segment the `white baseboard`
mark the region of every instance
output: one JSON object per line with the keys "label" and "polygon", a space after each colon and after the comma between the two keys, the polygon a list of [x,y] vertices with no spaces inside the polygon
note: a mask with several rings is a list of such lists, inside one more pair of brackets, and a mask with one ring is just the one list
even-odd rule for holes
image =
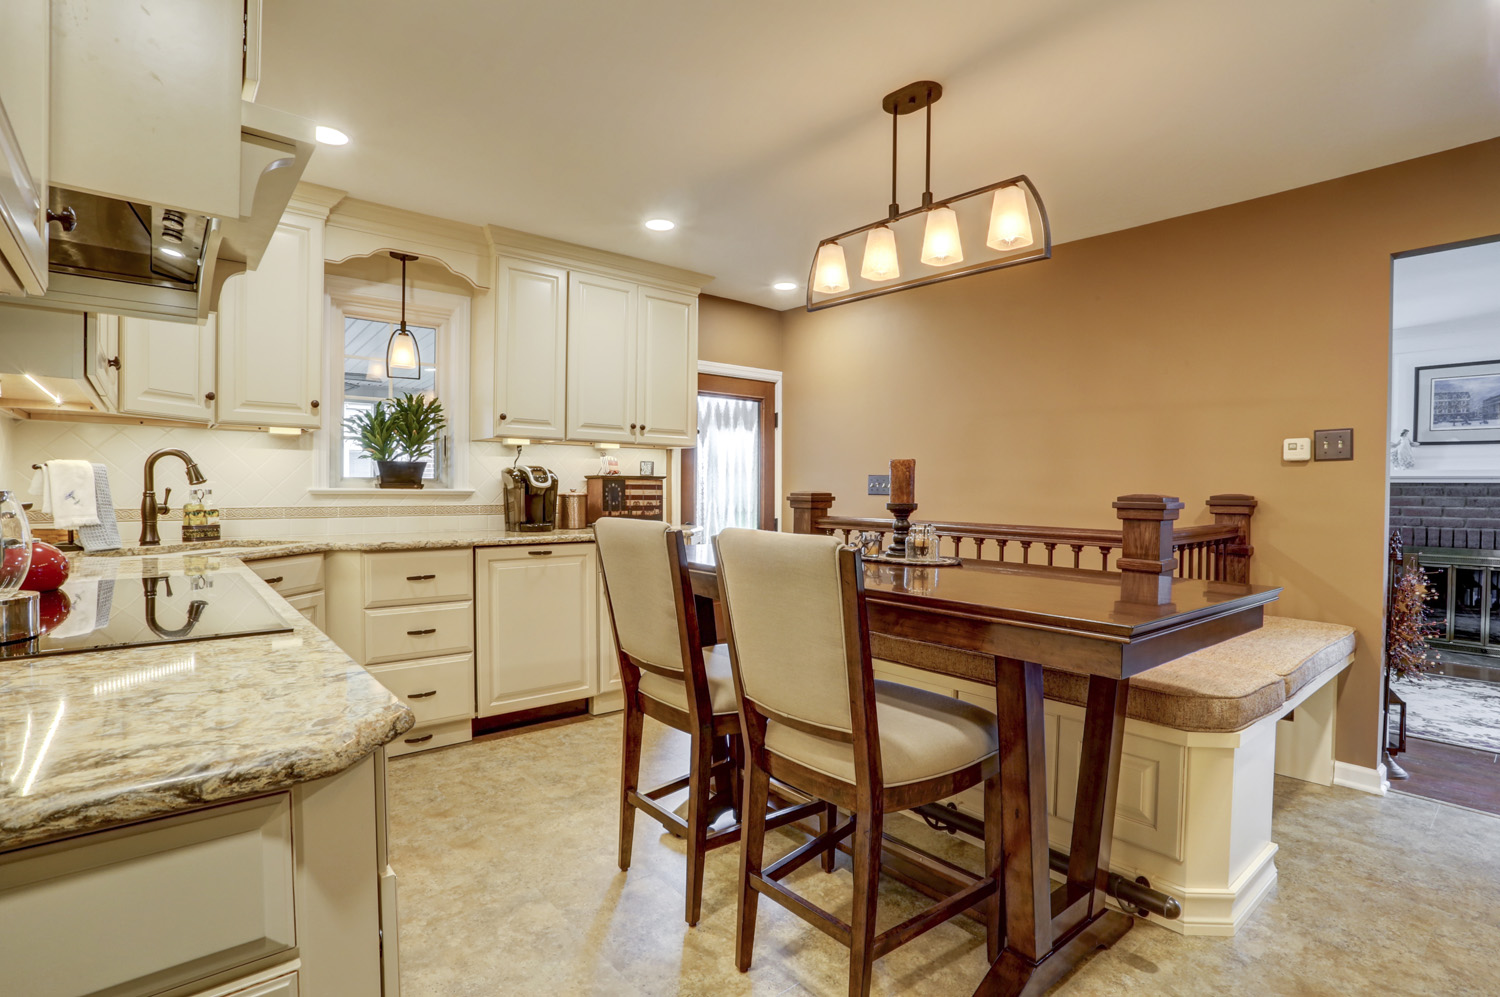
{"label": "white baseboard", "polygon": [[1374,768],[1360,766],[1335,760],[1333,784],[1339,786],[1377,795],[1385,795],[1389,789],[1386,769],[1383,763]]}

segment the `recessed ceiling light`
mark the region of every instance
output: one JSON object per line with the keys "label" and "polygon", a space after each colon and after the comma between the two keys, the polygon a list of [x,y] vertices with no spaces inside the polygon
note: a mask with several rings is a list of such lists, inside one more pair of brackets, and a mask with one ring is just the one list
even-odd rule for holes
{"label": "recessed ceiling light", "polygon": [[670,220],[662,218],[654,218],[648,220],[644,223],[647,228],[654,231],[668,231],[675,228],[675,223]]}
{"label": "recessed ceiling light", "polygon": [[780,291],[791,291],[796,290],[798,286],[796,282],[790,281],[779,281],[772,285],[773,289]]}
{"label": "recessed ceiling light", "polygon": [[178,250],[164,246],[159,249],[162,254],[176,258],[184,258],[185,254]]}
{"label": "recessed ceiling light", "polygon": [[318,125],[315,130],[315,135],[317,142],[330,145],[346,145],[349,141],[349,137],[342,131],[328,126]]}

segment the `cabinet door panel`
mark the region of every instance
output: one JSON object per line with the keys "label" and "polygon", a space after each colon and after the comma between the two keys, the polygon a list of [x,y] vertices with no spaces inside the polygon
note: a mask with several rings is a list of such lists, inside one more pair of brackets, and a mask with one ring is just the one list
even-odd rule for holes
{"label": "cabinet door panel", "polygon": [[218,379],[218,422],[225,425],[275,426],[320,428],[321,416],[318,400],[321,382],[323,313],[321,221],[289,214],[276,230],[258,268],[226,279],[221,296]]}
{"label": "cabinet door panel", "polygon": [[211,315],[204,325],[123,317],[118,320],[121,365],[119,369],[120,409],[123,413],[202,423],[211,422],[214,401],[206,396],[213,392],[214,370],[215,316]]}
{"label": "cabinet door panel", "polygon": [[482,548],[475,549],[478,608],[478,715],[490,716],[592,696],[597,690],[599,652],[596,627],[598,578],[592,545],[569,544],[530,547]]}
{"label": "cabinet door panel", "polygon": [[602,695],[623,690],[623,682],[620,672],[618,651],[606,594],[604,588],[604,580],[602,570],[599,574],[598,590],[599,664],[598,695]]}
{"label": "cabinet door panel", "polygon": [[638,293],[638,408],[640,423],[636,440],[649,446],[690,447],[696,445],[697,393],[697,301],[694,297],[642,286]]}
{"label": "cabinet door panel", "polygon": [[494,434],[541,439],[562,439],[566,435],[568,274],[565,270],[516,260],[501,259],[497,265],[497,329]]}
{"label": "cabinet door panel", "polygon": [[638,419],[636,411],[636,285],[627,282],[575,272],[569,274],[568,369],[567,426],[569,439],[633,443]]}

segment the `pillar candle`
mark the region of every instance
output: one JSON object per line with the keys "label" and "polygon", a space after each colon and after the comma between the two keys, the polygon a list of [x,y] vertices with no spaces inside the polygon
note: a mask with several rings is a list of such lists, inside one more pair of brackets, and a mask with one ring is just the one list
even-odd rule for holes
{"label": "pillar candle", "polygon": [[890,461],[891,500],[892,504],[914,504],[915,459],[898,459]]}

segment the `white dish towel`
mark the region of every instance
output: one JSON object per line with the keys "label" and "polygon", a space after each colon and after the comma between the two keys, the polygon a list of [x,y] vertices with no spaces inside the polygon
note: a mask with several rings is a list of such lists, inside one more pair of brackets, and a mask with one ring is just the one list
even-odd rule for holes
{"label": "white dish towel", "polygon": [[31,494],[41,499],[41,511],[52,514],[52,527],[59,529],[76,529],[83,526],[96,526],[100,523],[97,505],[94,467],[90,462],[81,460],[52,460],[44,462],[33,481],[30,490]]}

